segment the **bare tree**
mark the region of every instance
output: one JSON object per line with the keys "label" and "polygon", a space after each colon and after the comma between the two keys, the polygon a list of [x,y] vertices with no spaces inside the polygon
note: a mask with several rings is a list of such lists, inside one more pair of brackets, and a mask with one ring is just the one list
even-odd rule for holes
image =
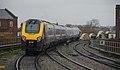
{"label": "bare tree", "polygon": [[65,26],[69,27],[73,26],[71,24],[66,24]]}
{"label": "bare tree", "polygon": [[91,21],[93,29],[95,27],[99,27],[100,25],[99,20],[97,19],[92,19]]}
{"label": "bare tree", "polygon": [[89,21],[88,20],[86,26],[84,27],[89,28],[95,28],[100,26],[99,20],[97,19],[93,19]]}

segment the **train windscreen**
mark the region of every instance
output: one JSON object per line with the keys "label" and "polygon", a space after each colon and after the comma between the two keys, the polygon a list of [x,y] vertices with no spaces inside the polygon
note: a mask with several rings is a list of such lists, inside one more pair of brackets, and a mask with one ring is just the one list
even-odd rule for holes
{"label": "train windscreen", "polygon": [[40,21],[34,20],[30,20],[32,21],[28,20],[26,23],[26,33],[29,33],[34,34],[39,33],[40,29]]}

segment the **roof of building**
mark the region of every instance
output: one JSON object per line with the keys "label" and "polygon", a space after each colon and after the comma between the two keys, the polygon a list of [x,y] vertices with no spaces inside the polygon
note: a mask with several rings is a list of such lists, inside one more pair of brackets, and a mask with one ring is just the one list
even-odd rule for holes
{"label": "roof of building", "polygon": [[120,9],[120,5],[116,5],[116,9]]}
{"label": "roof of building", "polygon": [[0,9],[0,19],[17,19],[17,17],[7,9],[6,8],[4,9]]}
{"label": "roof of building", "polygon": [[89,40],[90,38],[88,33],[83,33],[80,38],[82,40]]}

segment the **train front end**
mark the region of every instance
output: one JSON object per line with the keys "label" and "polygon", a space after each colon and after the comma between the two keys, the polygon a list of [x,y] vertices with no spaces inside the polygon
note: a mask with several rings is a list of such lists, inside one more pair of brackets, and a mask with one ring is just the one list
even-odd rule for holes
{"label": "train front end", "polygon": [[26,21],[22,24],[22,32],[21,30],[22,35],[21,38],[22,46],[21,46],[24,51],[25,49],[26,53],[33,51],[31,52],[36,51],[41,51],[43,46],[42,47],[43,42],[42,44],[43,40],[42,42],[43,38],[43,36],[44,24],[40,21],[35,19],[31,19]]}

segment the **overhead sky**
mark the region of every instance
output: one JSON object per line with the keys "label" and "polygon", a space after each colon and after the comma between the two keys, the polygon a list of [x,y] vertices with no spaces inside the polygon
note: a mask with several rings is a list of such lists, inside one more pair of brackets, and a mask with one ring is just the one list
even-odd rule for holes
{"label": "overhead sky", "polygon": [[120,6],[120,0],[0,0],[0,8],[2,9],[6,8],[11,11],[11,12],[17,16],[18,16],[18,24],[20,27],[20,23],[30,18],[35,18],[39,19],[46,20],[53,22],[58,22],[60,24],[64,24],[62,25],[69,24],[73,24],[82,25],[86,24],[86,22],[92,19],[98,19],[100,21],[100,25],[107,26],[111,26],[115,25],[115,8],[116,4],[119,4]]}

